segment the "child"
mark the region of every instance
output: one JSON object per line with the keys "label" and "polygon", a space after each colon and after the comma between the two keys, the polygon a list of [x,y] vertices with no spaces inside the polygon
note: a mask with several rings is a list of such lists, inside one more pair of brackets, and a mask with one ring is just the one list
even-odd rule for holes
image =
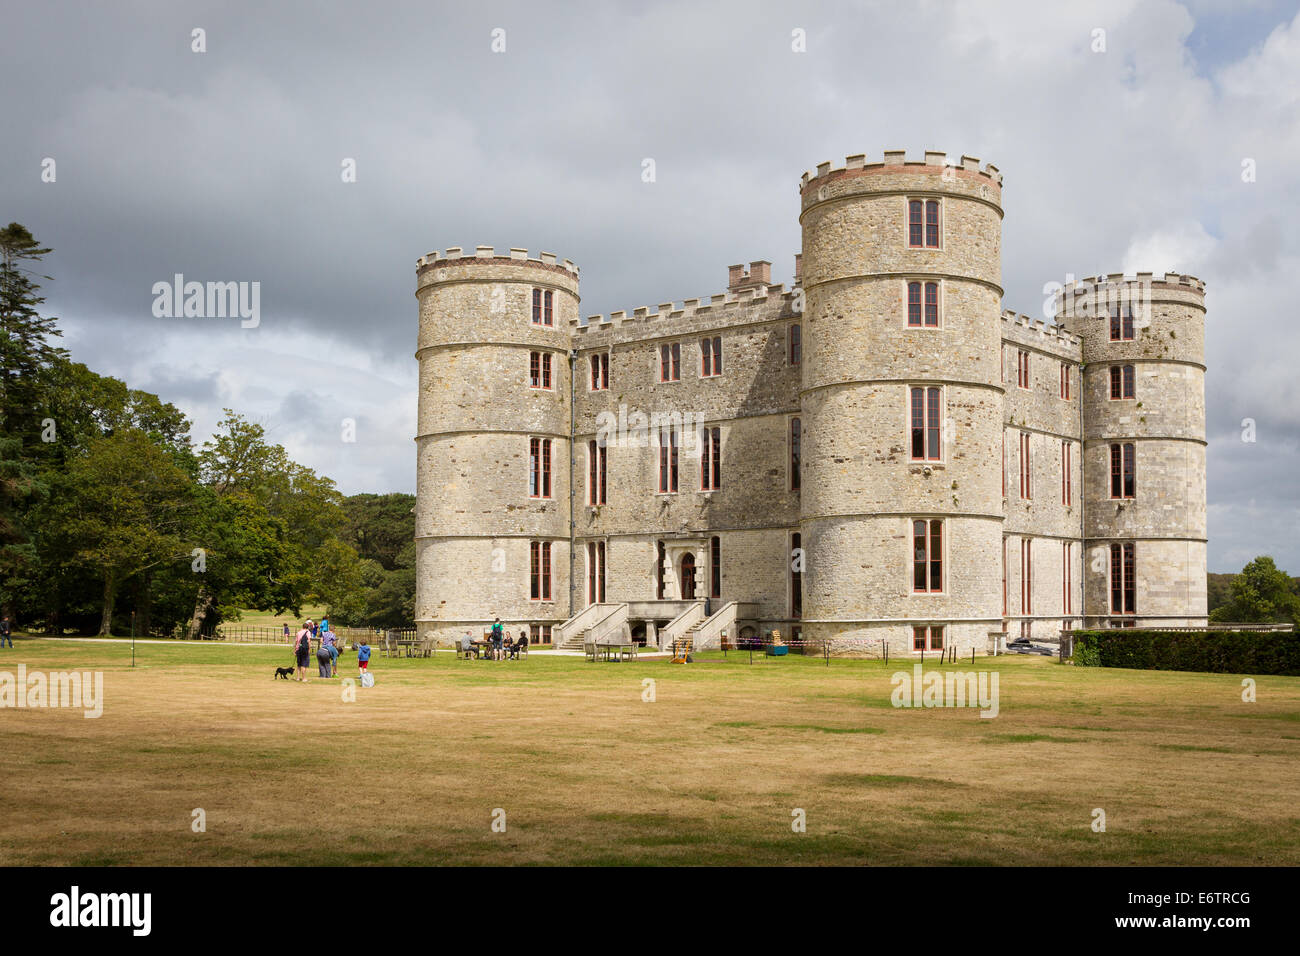
{"label": "child", "polygon": [[357,656],[360,675],[366,673],[368,669],[368,664],[371,653],[371,649],[368,643],[368,639],[364,635],[357,650]]}

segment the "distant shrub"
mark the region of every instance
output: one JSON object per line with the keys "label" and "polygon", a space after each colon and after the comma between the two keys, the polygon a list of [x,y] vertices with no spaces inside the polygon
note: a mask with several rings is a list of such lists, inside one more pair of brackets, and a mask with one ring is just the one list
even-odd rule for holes
{"label": "distant shrub", "polygon": [[1185,632],[1117,628],[1074,632],[1073,658],[1075,665],[1219,673],[1300,675],[1300,634],[1294,633],[1237,631]]}

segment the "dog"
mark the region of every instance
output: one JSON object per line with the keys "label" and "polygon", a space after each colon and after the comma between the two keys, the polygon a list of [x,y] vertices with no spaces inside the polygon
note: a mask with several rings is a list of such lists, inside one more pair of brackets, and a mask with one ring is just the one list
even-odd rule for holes
{"label": "dog", "polygon": [[275,678],[281,678],[287,680],[293,673],[293,667],[277,667],[275,674]]}

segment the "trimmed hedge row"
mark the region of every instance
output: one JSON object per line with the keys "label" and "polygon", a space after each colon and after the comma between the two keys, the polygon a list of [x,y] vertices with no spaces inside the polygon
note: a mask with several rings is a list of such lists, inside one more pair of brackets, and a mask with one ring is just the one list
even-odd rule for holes
{"label": "trimmed hedge row", "polygon": [[1177,632],[1137,629],[1105,629],[1074,632],[1073,658],[1075,665],[1222,673],[1300,675],[1300,633],[1233,631],[1197,632]]}

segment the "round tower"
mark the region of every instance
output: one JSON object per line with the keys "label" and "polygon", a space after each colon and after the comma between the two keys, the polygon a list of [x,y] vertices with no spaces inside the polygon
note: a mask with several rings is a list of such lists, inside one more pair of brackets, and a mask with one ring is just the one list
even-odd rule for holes
{"label": "round tower", "polygon": [[534,259],[520,248],[498,256],[491,247],[480,247],[470,256],[455,248],[421,257],[417,266],[419,397],[418,401],[416,538],[417,550],[416,624],[420,634],[449,644],[470,630],[476,637],[497,616],[517,634],[521,626],[560,623],[569,612],[570,331],[579,316],[578,269],[546,252]]}
{"label": "round tower", "polygon": [[1000,630],[1001,593],[998,575],[1003,519],[1000,469],[1003,389],[1000,370],[1000,305],[1001,175],[995,167],[964,156],[958,166],[945,165],[945,153],[926,152],[924,161],[907,161],[903,152],[885,152],[883,163],[866,164],[863,156],[850,156],[842,170],[823,163],[801,183],[802,281],[806,297],[801,399],[804,435],[800,530],[804,561],[803,632],[842,650],[864,649],[886,639],[895,653],[943,647],[986,648],[990,632]]}
{"label": "round tower", "polygon": [[1083,445],[1085,567],[1084,580],[1085,626],[1204,626],[1207,612],[1207,528],[1205,419],[1204,282],[1187,275],[1139,273],[1135,278],[1116,274],[1069,283],[1058,296],[1057,322],[1083,339]]}

